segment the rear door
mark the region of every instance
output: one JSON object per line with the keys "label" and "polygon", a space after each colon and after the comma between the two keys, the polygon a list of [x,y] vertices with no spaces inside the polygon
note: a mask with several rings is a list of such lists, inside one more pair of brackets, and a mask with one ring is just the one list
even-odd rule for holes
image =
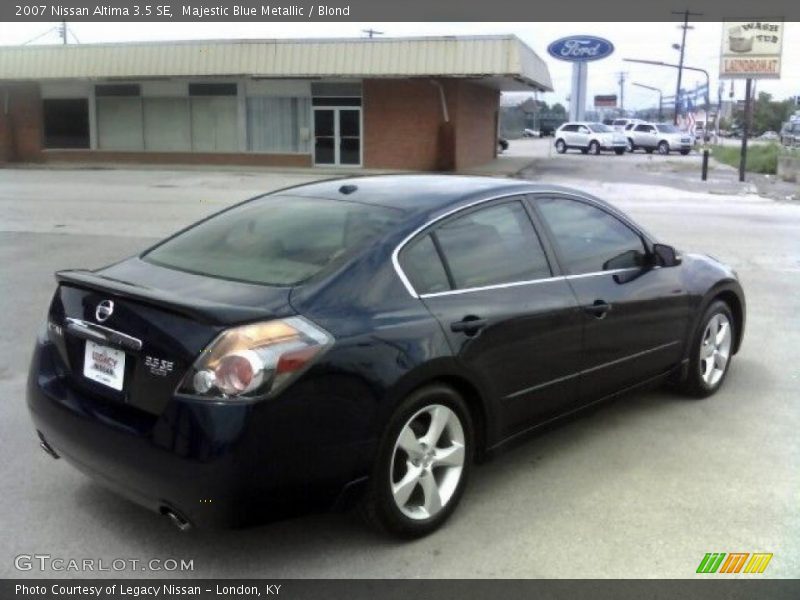
{"label": "rear door", "polygon": [[664,372],[679,364],[689,322],[688,296],[680,278],[680,268],[650,267],[646,245],[642,235],[628,223],[599,205],[587,200],[556,196],[536,197],[534,204],[558,253],[558,258],[581,308],[584,327],[584,352],[581,363],[580,402],[589,402]]}
{"label": "rear door", "polygon": [[575,297],[566,281],[551,269],[551,262],[534,228],[530,213],[519,197],[511,197],[457,213],[424,232],[403,249],[400,256],[401,265],[424,303],[441,324],[454,354],[479,378],[497,403],[501,422],[501,435],[508,435],[569,408],[575,399],[577,365],[580,357],[582,317],[577,308]]}

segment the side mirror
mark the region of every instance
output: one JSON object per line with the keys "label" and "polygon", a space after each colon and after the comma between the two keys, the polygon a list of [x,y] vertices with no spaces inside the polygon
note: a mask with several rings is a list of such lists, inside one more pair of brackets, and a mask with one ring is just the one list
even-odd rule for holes
{"label": "side mirror", "polygon": [[665,244],[655,243],[652,249],[654,257],[655,266],[668,267],[673,267],[681,264],[682,258],[675,248]]}

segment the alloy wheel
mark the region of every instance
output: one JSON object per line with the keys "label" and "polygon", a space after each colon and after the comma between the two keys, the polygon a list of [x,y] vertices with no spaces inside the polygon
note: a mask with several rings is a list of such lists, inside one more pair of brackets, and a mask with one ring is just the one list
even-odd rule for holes
{"label": "alloy wheel", "polygon": [[453,496],[461,479],[466,455],[464,428],[457,414],[449,408],[440,404],[431,404],[416,412],[401,429],[395,444],[392,457],[389,480],[394,501],[398,509],[410,519],[421,520],[432,518],[444,508]]}
{"label": "alloy wheel", "polygon": [[725,372],[730,356],[732,342],[731,325],[727,316],[721,313],[717,313],[709,321],[701,339],[700,358],[700,375],[707,386],[714,387],[721,379]]}

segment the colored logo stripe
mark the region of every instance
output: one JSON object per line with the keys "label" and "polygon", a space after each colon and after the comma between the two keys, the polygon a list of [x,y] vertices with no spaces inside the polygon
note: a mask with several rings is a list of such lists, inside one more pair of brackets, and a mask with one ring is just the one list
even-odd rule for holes
{"label": "colored logo stripe", "polygon": [[735,574],[742,572],[752,574],[764,572],[772,558],[773,553],[728,553],[706,553],[695,572],[704,574],[715,573]]}
{"label": "colored logo stripe", "polygon": [[763,573],[771,560],[773,553],[757,553],[753,554],[744,571],[746,573]]}

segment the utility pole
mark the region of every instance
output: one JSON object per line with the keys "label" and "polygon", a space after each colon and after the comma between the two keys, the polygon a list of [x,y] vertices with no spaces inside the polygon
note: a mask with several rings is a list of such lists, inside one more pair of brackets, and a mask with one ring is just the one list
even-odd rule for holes
{"label": "utility pole", "polygon": [[361,31],[367,34],[370,39],[371,39],[376,35],[383,35],[384,33],[385,32],[378,31],[371,28],[367,29]]}
{"label": "utility pole", "polygon": [[620,109],[624,112],[624,88],[625,78],[627,74],[626,72],[619,72],[618,75],[619,78],[618,81],[620,89]]}
{"label": "utility pole", "polygon": [[63,45],[66,45],[68,43],[67,34],[67,27],[66,20],[62,20],[61,25],[59,29],[59,33],[61,36]]}
{"label": "utility pole", "polygon": [[753,78],[746,79],[745,98],[745,108],[740,158],[739,171],[739,182],[745,182],[745,176],[748,136],[749,136],[752,111]]}
{"label": "utility pole", "polygon": [[676,91],[675,97],[676,99],[676,108],[674,118],[674,124],[677,125],[678,121],[678,110],[680,97],[682,74],[685,53],[686,35],[688,30],[694,28],[688,25],[690,16],[702,16],[702,13],[694,13],[687,10],[680,12],[672,11],[672,15],[682,15],[684,19],[683,25],[679,26],[683,29],[682,40],[680,47],[680,55]]}

